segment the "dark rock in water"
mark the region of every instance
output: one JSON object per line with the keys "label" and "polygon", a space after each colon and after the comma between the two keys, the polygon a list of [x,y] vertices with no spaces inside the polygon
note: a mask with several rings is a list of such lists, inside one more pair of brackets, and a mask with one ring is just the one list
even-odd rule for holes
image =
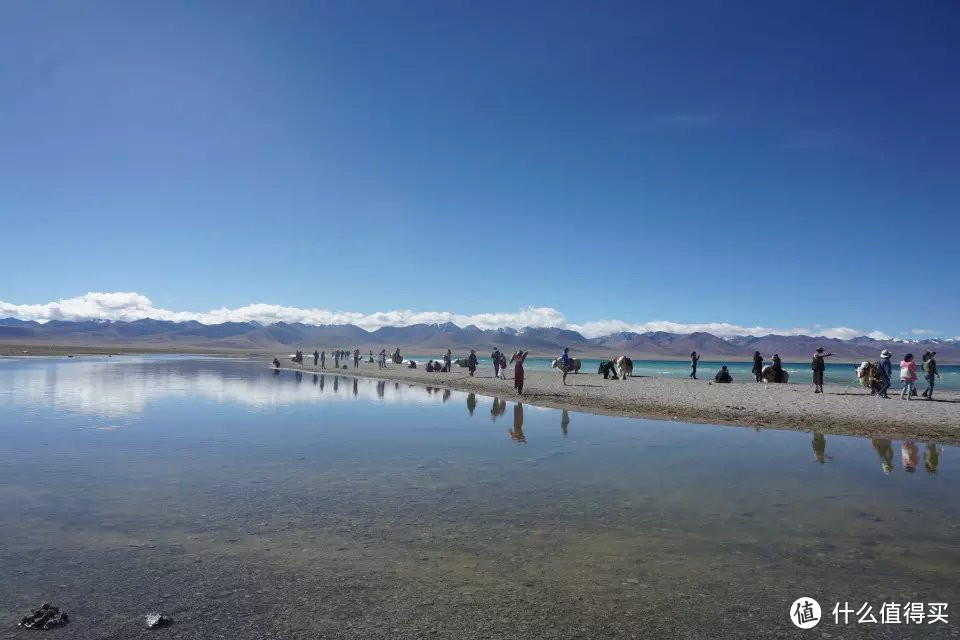
{"label": "dark rock in water", "polygon": [[53,606],[48,603],[44,602],[40,607],[31,613],[22,617],[18,625],[25,628],[40,630],[47,630],[65,624],[68,620],[68,615],[57,607]]}
{"label": "dark rock in water", "polygon": [[145,620],[147,628],[154,628],[164,626],[172,623],[172,619],[159,613],[146,614]]}

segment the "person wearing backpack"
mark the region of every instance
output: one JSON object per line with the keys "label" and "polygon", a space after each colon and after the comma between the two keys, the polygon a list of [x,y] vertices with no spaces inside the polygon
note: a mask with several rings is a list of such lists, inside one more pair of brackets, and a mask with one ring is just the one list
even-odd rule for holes
{"label": "person wearing backpack", "polygon": [[921,394],[928,400],[933,400],[932,396],[934,387],[934,379],[940,377],[934,357],[936,352],[930,352],[924,356],[924,361],[922,366],[925,379],[928,385],[927,389]]}
{"label": "person wearing backpack", "polygon": [[825,363],[824,359],[833,355],[832,353],[824,354],[824,347],[818,347],[814,355],[811,363],[813,374],[813,383],[815,387],[815,393],[823,393],[823,383],[825,367]]}
{"label": "person wearing backpack", "polygon": [[877,398],[889,398],[887,392],[891,384],[892,367],[891,360],[892,355],[889,350],[885,349],[881,351],[881,359],[875,364],[881,375],[881,385],[877,393]]}
{"label": "person wearing backpack", "polygon": [[495,378],[500,378],[500,353],[497,347],[493,347],[495,348],[491,354],[491,359],[493,363],[494,368]]}
{"label": "person wearing backpack", "polygon": [[763,358],[759,351],[756,351],[753,357],[753,365],[752,372],[755,376],[757,383],[762,382]]}

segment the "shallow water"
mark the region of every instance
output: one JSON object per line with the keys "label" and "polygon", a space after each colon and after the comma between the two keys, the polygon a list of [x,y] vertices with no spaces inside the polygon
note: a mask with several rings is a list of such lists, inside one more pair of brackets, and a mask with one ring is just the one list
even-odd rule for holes
{"label": "shallow water", "polygon": [[[131,638],[156,635],[189,638],[472,638],[775,637],[827,633],[834,637],[957,637],[958,621],[925,626],[834,624],[830,611],[836,603],[926,602],[958,603],[960,449],[938,445],[606,417],[538,408],[454,391],[339,376],[276,374],[257,363],[210,358],[116,358],[0,360],[0,637],[34,637],[12,626],[18,616],[46,599],[71,614],[69,625],[47,634],[60,638]],[[815,631],[802,632],[790,625],[787,608],[800,595],[818,599],[825,619]],[[145,630],[142,615],[157,610],[172,616],[176,623],[164,630]]]}

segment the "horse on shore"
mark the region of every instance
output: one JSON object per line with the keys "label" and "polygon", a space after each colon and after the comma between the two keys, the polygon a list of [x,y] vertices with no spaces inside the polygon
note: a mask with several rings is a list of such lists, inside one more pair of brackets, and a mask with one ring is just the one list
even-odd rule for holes
{"label": "horse on shore", "polygon": [[[569,371],[578,374],[582,364],[581,360],[578,358],[570,358]],[[561,359],[557,358],[552,361],[551,367],[555,369],[562,369]]]}

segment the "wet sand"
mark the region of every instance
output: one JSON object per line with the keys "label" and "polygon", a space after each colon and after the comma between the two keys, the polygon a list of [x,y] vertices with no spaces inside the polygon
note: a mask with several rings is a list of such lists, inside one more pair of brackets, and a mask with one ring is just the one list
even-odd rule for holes
{"label": "wet sand", "polygon": [[[605,380],[593,371],[568,375],[565,387],[557,371],[526,370],[523,400],[528,404],[608,415],[747,426],[756,428],[769,427],[842,435],[935,440],[945,444],[960,444],[960,393],[936,390],[934,402],[919,398],[909,401],[899,399],[899,380],[890,390],[890,400],[874,397],[863,387],[826,385],[824,394],[814,394],[810,381],[781,384],[746,382],[719,384],[712,383],[712,373],[699,380],[641,377],[624,380]],[[375,363],[362,362],[355,370],[351,359],[347,369],[335,370],[329,360],[325,371],[313,366],[311,359],[301,367],[280,356],[282,369],[387,379],[476,392],[511,399],[517,398],[510,367],[507,381],[495,379],[489,365],[477,371],[474,378],[464,369],[455,368],[451,373],[429,373],[422,369],[408,369],[402,365],[391,365],[380,371]]]}

